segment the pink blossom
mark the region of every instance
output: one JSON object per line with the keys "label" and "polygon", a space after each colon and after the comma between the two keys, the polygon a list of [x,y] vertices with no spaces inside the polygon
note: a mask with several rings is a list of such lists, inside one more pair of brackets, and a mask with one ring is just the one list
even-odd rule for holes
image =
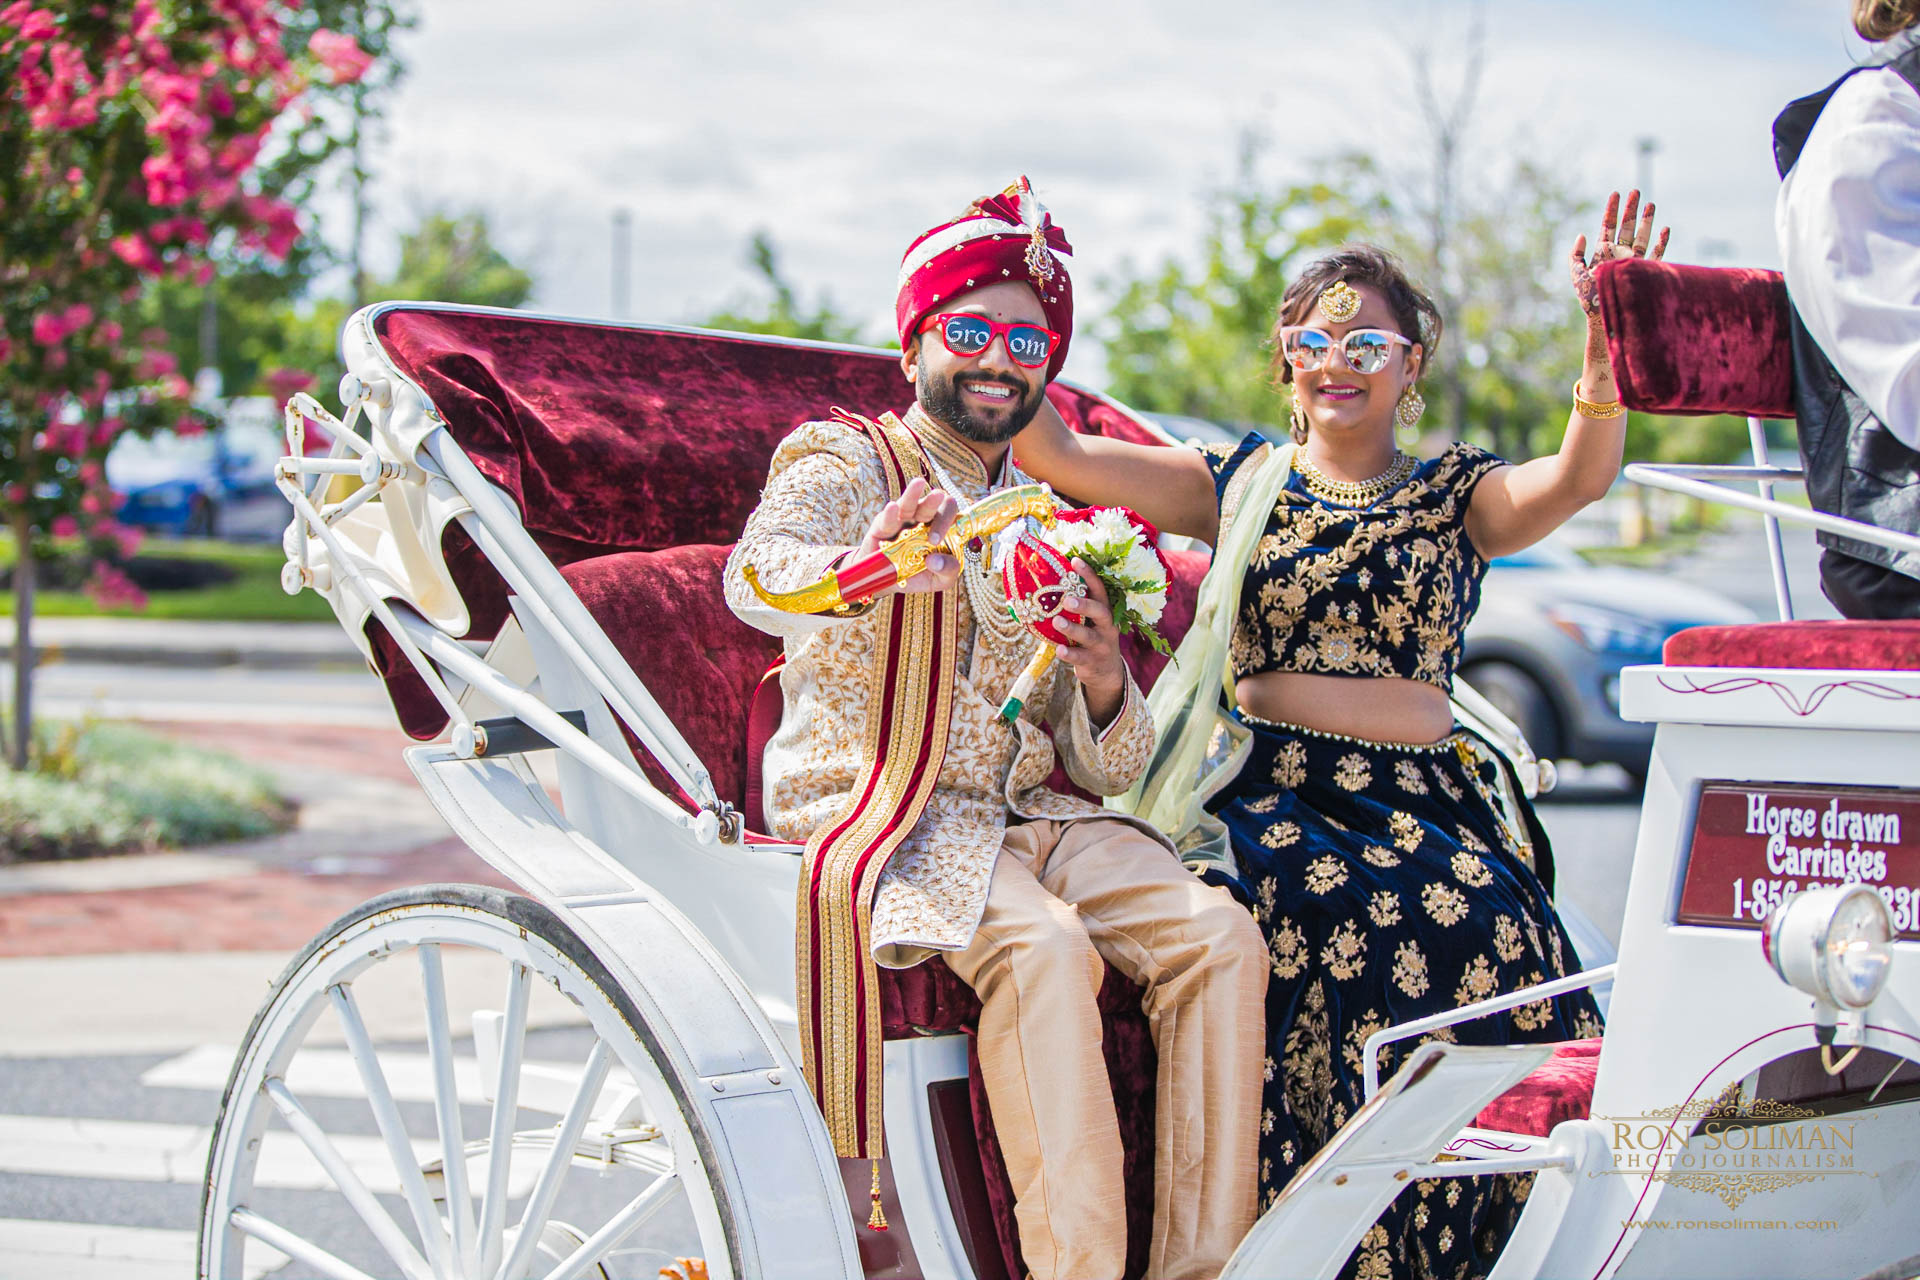
{"label": "pink blossom", "polygon": [[181,415],[174,423],[172,429],[175,434],[183,438],[194,438],[205,434],[206,429],[202,419],[190,413]]}
{"label": "pink blossom", "polygon": [[100,608],[142,609],[146,606],[147,597],[121,569],[97,562],[86,584],[87,593]]}
{"label": "pink blossom", "polygon": [[82,512],[89,515],[98,515],[107,510],[107,502],[98,492],[89,492],[82,495],[79,506]]}
{"label": "pink blossom", "polygon": [[78,536],[80,529],[78,520],[71,515],[62,515],[53,518],[50,529],[53,536],[57,538],[72,538]]}
{"label": "pink blossom", "polygon": [[96,527],[96,532],[103,534],[114,542],[119,557],[124,560],[137,553],[144,541],[144,534],[141,529],[110,520],[100,522]]}
{"label": "pink blossom", "polygon": [[124,330],[118,322],[109,321],[100,326],[97,336],[101,342],[110,345],[118,344],[123,336]]}
{"label": "pink blossom", "polygon": [[109,246],[112,253],[128,265],[143,272],[154,273],[161,269],[161,261],[148,241],[138,233],[129,233],[112,239]]}
{"label": "pink blossom", "polygon": [[72,333],[85,328],[92,323],[94,316],[93,307],[83,302],[73,304],[66,309],[63,319],[67,332]]}
{"label": "pink blossom", "polygon": [[[144,381],[151,381],[169,374],[176,374],[179,368],[177,358],[163,347],[150,346],[141,355],[136,365],[136,377]],[[142,337],[145,342],[166,342],[166,335],[162,331],[156,340],[153,331]]]}
{"label": "pink blossom", "polygon": [[314,374],[289,367],[277,367],[266,373],[263,378],[269,394],[277,402],[284,402],[297,393],[309,389],[315,382]]}
{"label": "pink blossom", "polygon": [[42,9],[28,11],[19,21],[19,37],[27,41],[38,42],[49,40],[59,32],[55,17],[52,12]]}
{"label": "pink blossom", "polygon": [[4,365],[10,357],[11,353],[11,341],[5,336],[0,333],[0,365]]}
{"label": "pink blossom", "polygon": [[372,56],[361,49],[350,35],[320,29],[310,38],[308,49],[329,71],[335,84],[350,84],[359,81],[374,62]]}
{"label": "pink blossom", "polygon": [[191,388],[186,379],[177,372],[164,374],[159,380],[159,390],[163,398],[171,400],[187,400],[191,394]]}
{"label": "pink blossom", "polygon": [[40,312],[35,315],[32,324],[32,335],[35,342],[45,346],[52,346],[62,341],[66,335],[67,331],[62,317],[52,312]]}

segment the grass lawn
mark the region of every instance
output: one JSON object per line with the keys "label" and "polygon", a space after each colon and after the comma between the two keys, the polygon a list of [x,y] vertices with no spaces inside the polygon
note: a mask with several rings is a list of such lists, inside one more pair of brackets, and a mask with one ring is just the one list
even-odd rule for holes
{"label": "grass lawn", "polygon": [[[239,544],[215,541],[148,538],[126,569],[138,581],[142,577],[142,561],[156,570],[168,567],[190,571],[181,576],[221,576],[226,580],[179,590],[148,589],[146,609],[102,609],[82,590],[42,589],[36,592],[35,616],[117,616],[218,621],[332,621],[332,611],[322,598],[311,590],[290,597],[281,590],[279,575],[285,558],[278,544]],[[15,557],[11,541],[0,541],[0,568],[10,567]],[[0,593],[0,616],[12,616],[14,599],[10,589]]]}
{"label": "grass lawn", "polygon": [[183,744],[125,724],[88,722],[38,727],[34,768],[21,774],[0,766],[0,863],[86,857],[210,843],[265,835],[292,824],[294,808],[278,795],[268,774],[230,755]]}

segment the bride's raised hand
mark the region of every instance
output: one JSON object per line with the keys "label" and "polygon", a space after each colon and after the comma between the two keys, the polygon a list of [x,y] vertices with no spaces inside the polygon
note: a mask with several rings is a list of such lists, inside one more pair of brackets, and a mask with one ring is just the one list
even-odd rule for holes
{"label": "bride's raised hand", "polygon": [[1592,322],[1599,319],[1599,302],[1594,270],[1603,262],[1621,258],[1648,256],[1651,243],[1651,257],[1656,260],[1663,259],[1670,237],[1670,227],[1661,227],[1657,242],[1653,240],[1655,205],[1649,200],[1641,210],[1639,190],[1628,192],[1623,216],[1620,195],[1617,191],[1610,193],[1603,216],[1601,240],[1589,258],[1587,238],[1583,233],[1577,238],[1570,255],[1569,268],[1576,294],[1584,311]]}

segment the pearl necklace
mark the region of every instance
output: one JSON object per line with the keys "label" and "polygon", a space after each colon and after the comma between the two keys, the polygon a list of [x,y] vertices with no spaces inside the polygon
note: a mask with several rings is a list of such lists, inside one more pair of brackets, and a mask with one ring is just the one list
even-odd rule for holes
{"label": "pearl necklace", "polygon": [[1358,481],[1338,481],[1327,476],[1314,465],[1304,450],[1297,451],[1294,466],[1308,491],[1320,499],[1351,507],[1370,506],[1384,496],[1398,488],[1410,477],[1416,465],[1414,458],[1402,451],[1396,449],[1391,463],[1385,471],[1369,479]]}

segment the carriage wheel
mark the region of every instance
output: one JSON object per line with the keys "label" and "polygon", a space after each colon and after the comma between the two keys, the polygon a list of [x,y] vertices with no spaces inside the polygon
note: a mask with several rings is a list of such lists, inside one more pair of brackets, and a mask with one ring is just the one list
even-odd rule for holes
{"label": "carriage wheel", "polygon": [[351,1280],[398,1276],[411,1280],[650,1280],[677,1257],[703,1258],[712,1280],[737,1276],[730,1222],[709,1175],[713,1150],[641,1016],[570,928],[539,903],[497,889],[444,884],[404,890],[365,902],[326,929],[283,973],[238,1053],[215,1128],[203,1197],[199,1245],[200,1280],[243,1280],[292,1259],[283,1275]]}

